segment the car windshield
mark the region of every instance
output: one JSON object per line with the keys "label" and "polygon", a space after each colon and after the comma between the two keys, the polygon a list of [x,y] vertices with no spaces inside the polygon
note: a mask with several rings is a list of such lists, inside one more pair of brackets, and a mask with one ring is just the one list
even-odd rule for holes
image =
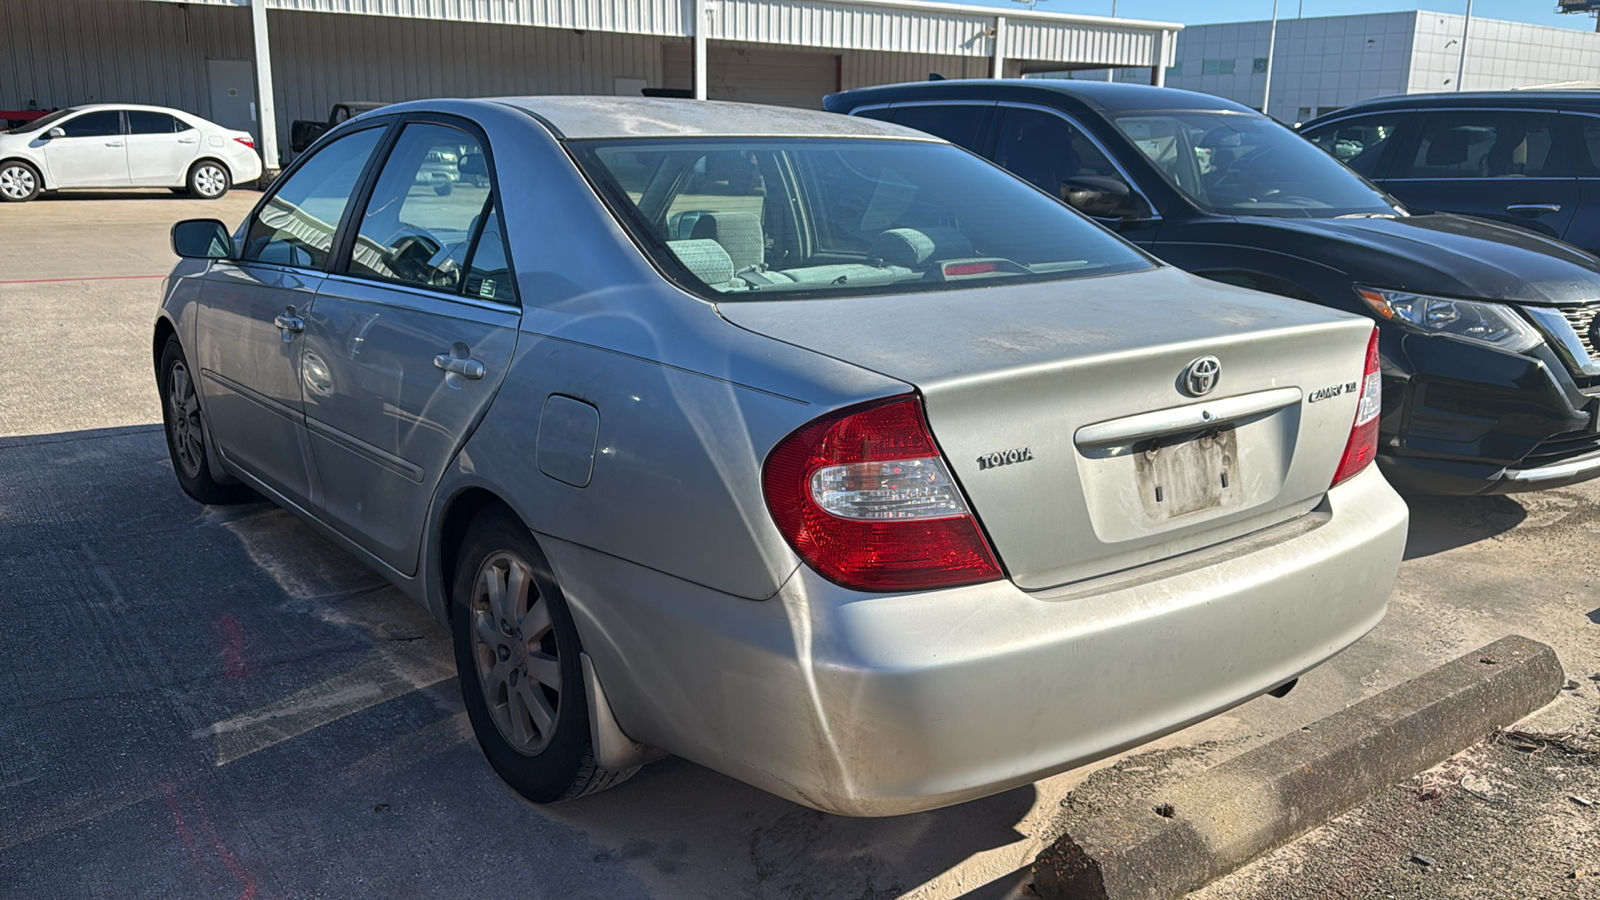
{"label": "car windshield", "polygon": [[1061,280],[1151,268],[1155,264],[1140,251],[1031,186],[953,146],[929,141],[819,138],[735,139],[667,139],[572,142],[572,149],[604,197],[661,269],[688,290],[718,301],[918,292],[987,284]]}
{"label": "car windshield", "polygon": [[6,130],[5,133],[29,133],[42,129],[47,128],[66,116],[77,111],[75,107],[56,111],[26,123]]}
{"label": "car windshield", "polygon": [[1288,129],[1264,117],[1245,113],[1185,111],[1131,113],[1113,117],[1114,124],[1154,165],[1172,186],[1205,211],[1224,214],[1323,218],[1350,215],[1398,215],[1404,211],[1384,193]]}

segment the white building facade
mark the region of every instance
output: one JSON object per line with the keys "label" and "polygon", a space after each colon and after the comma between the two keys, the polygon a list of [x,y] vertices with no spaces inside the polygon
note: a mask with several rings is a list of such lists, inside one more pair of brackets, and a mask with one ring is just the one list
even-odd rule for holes
{"label": "white building facade", "polygon": [[[1462,62],[1464,16],[1411,10],[1397,13],[1278,20],[1268,113],[1285,122],[1300,122],[1371,97],[1393,94],[1455,91]],[[1465,38],[1466,56],[1460,90],[1497,90],[1567,82],[1600,82],[1600,33],[1473,17]],[[1165,81],[1170,86],[1216,94],[1257,109],[1262,107],[1271,23],[1259,21],[1187,27],[1178,40],[1177,58]],[[1139,72],[1118,72],[1118,79],[1143,80]]]}
{"label": "white building facade", "polygon": [[176,107],[256,134],[269,168],[275,168],[292,119],[325,119],[332,104],[342,101],[396,102],[425,96],[676,93],[702,98],[765,102],[819,108],[825,93],[862,86],[943,77],[1013,76],[1040,69],[1135,67],[1157,82],[1175,59],[1177,24],[894,0],[185,0],[0,0],[0,111],[56,108],[92,102],[148,103]]}

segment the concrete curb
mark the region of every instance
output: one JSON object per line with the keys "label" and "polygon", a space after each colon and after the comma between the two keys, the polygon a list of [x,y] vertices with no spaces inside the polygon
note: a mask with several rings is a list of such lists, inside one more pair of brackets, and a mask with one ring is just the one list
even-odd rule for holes
{"label": "concrete curb", "polygon": [[1295,732],[1196,775],[1135,806],[1093,819],[1042,852],[1033,866],[1033,888],[1040,897],[1065,900],[1150,900],[1181,896],[1354,807],[1384,787],[1421,772],[1552,701],[1564,682],[1564,672],[1552,648],[1513,634]]}

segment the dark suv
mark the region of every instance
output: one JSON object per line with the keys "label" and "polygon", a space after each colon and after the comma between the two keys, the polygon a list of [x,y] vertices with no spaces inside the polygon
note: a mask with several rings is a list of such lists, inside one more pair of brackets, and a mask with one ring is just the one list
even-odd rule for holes
{"label": "dark suv", "polygon": [[1468,494],[1525,490],[1571,483],[1600,475],[1600,368],[1594,322],[1600,306],[1600,259],[1527,230],[1455,215],[1415,213],[1279,124],[1239,104],[1200,93],[1117,83],[1012,79],[915,83],[849,91],[825,99],[829,110],[883,119],[933,133],[997,163],[1170,263],[1203,276],[1367,315],[1378,321],[1384,385],[1378,462],[1395,485],[1417,491]]}
{"label": "dark suv", "polygon": [[1305,137],[1413,208],[1468,214],[1520,226],[1600,255],[1600,91],[1573,90],[1432,94],[1386,97],[1351,106],[1305,124],[1300,130]]}

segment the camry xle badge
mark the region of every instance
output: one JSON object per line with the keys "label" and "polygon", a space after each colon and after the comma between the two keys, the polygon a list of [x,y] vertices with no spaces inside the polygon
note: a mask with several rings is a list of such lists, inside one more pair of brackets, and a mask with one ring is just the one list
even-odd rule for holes
{"label": "camry xle badge", "polygon": [[1216,386],[1220,378],[1220,362],[1215,356],[1203,356],[1190,362],[1183,372],[1180,378],[1181,389],[1190,396],[1200,396],[1210,393]]}
{"label": "camry xle badge", "polygon": [[977,458],[980,471],[1013,464],[1034,459],[1030,448],[1023,447],[1006,451],[986,454]]}

